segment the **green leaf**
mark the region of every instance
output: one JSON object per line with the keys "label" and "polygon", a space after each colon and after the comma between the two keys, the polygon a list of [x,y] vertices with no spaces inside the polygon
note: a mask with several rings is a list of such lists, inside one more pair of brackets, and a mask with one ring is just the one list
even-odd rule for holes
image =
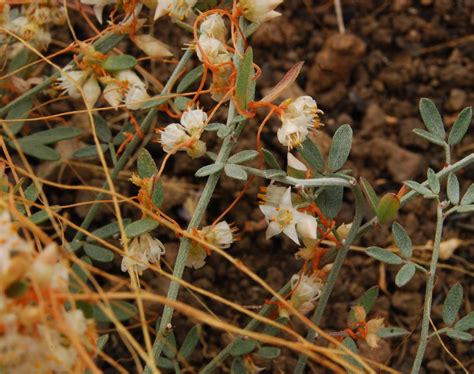
{"label": "green leaf", "polygon": [[[270,325],[266,325],[262,332],[264,334],[272,336],[277,336],[281,331],[281,329],[277,327]],[[278,318],[274,321],[283,325],[287,325],[289,321],[289,319],[284,317],[280,317]]]}
{"label": "green leaf", "polygon": [[[91,232],[92,235],[103,239],[111,237],[116,234],[120,232],[120,230],[118,222],[114,222],[107,224]],[[125,228],[132,221],[129,219],[123,219],[123,224]],[[87,238],[89,239],[87,240],[93,240],[91,239]]]}
{"label": "green leaf", "polygon": [[191,99],[187,97],[183,97],[179,96],[181,97],[176,97],[174,101],[176,108],[181,111],[185,111],[187,109],[188,105],[191,101]]}
{"label": "green leaf", "polygon": [[39,191],[34,183],[32,183],[24,190],[24,194],[26,199],[33,202],[36,201],[39,195],[40,191]]}
{"label": "green leaf", "polygon": [[205,130],[211,132],[218,131],[222,128],[227,126],[226,125],[222,123],[219,123],[216,122],[212,123],[208,123],[210,124],[206,125]]}
{"label": "green leaf", "polygon": [[[41,210],[29,216],[29,219],[33,224],[38,225],[50,219],[49,213],[45,210]],[[50,209],[55,212],[57,212],[61,210],[61,208],[57,206],[50,206]]]}
{"label": "green leaf", "polygon": [[157,363],[158,367],[166,369],[172,369],[174,366],[173,362],[170,360],[164,357],[159,357],[157,361]]}
{"label": "green leaf", "polygon": [[60,159],[60,155],[51,147],[36,143],[26,142],[20,142],[21,149],[25,154],[36,158],[41,160],[48,161],[56,161]]}
{"label": "green leaf", "polygon": [[109,334],[105,334],[100,336],[96,339],[96,346],[99,350],[103,350],[103,349],[109,338]]}
{"label": "green leaf", "polygon": [[460,189],[459,182],[455,174],[454,173],[450,173],[447,179],[447,195],[449,200],[453,205],[457,205],[459,203],[460,197]]}
{"label": "green leaf", "polygon": [[325,187],[322,191],[318,196],[316,200],[318,206],[326,217],[330,218],[334,218],[339,212],[342,207],[343,195],[343,187],[337,186],[332,186],[330,187]]}
{"label": "green leaf", "polygon": [[395,282],[398,287],[402,287],[410,281],[414,275],[416,271],[416,269],[415,265],[411,263],[406,263],[408,264],[403,265],[398,272],[395,279]]}
{"label": "green leaf", "polygon": [[408,333],[410,332],[403,328],[397,327],[385,327],[377,331],[377,335],[381,338],[390,338],[404,336],[410,334]]}
{"label": "green leaf", "polygon": [[[348,337],[347,337],[342,341],[342,345],[343,345],[355,354],[358,355],[358,349],[356,344],[352,338]],[[351,356],[347,355],[344,355],[343,358],[353,366],[357,368],[362,368],[361,364],[356,359]],[[352,373],[352,370],[348,372]]]}
{"label": "green leaf", "polygon": [[[137,314],[137,309],[135,305],[129,302],[118,300],[120,301],[110,301],[110,307],[112,312],[119,321],[126,321],[136,316]],[[94,308],[94,317],[97,322],[101,322],[103,323],[112,321],[108,317],[102,310],[99,306],[95,305]]]}
{"label": "green leaf", "polygon": [[457,144],[462,140],[468,129],[472,119],[472,107],[466,107],[461,111],[453,125],[453,126],[449,134],[448,141],[448,145],[453,145]]}
{"label": "green leaf", "polygon": [[190,71],[182,78],[177,87],[176,90],[177,93],[182,93],[186,90],[203,75],[203,65],[199,65],[199,66],[195,68]]}
{"label": "green leaf", "polygon": [[227,125],[229,126],[224,126],[220,128],[217,132],[217,136],[222,139],[227,137],[228,136],[233,132],[235,128],[234,125]]}
{"label": "green leaf", "polygon": [[18,280],[9,285],[7,289],[5,291],[6,295],[10,298],[17,298],[22,296],[25,294],[29,287],[29,283],[27,281],[23,280]]}
{"label": "green leaf", "polygon": [[24,121],[14,122],[10,124],[8,120],[12,120],[27,119],[29,118],[29,113],[32,108],[33,104],[31,99],[26,99],[19,102],[10,109],[6,116],[5,121],[8,126],[8,135],[16,135],[22,129],[24,125]]}
{"label": "green leaf", "polygon": [[163,347],[163,353],[170,359],[174,359],[176,356],[177,352],[176,339],[173,330],[166,335],[165,341]]}
{"label": "green leaf", "polygon": [[109,143],[112,139],[112,135],[111,131],[104,118],[98,115],[94,115],[94,122],[96,130],[97,135],[100,140],[105,143]]}
{"label": "green leaf", "polygon": [[[75,275],[71,276],[70,278],[71,286],[77,289],[81,289],[82,287],[78,281],[74,278],[78,277],[82,282],[87,283],[88,277],[90,273],[83,265],[79,263],[76,263],[72,265],[72,270]],[[92,265],[92,262],[90,258],[86,256],[82,256],[80,259],[82,262],[88,265]]]}
{"label": "green leaf", "polygon": [[443,122],[441,116],[436,107],[434,103],[430,100],[426,98],[422,98],[420,101],[419,106],[420,113],[424,123],[429,132],[443,141],[446,135]]}
{"label": "green leaf", "polygon": [[230,157],[228,160],[229,163],[237,164],[252,160],[258,157],[258,152],[254,150],[246,150],[239,152]]}
{"label": "green leaf", "polygon": [[350,125],[343,125],[337,129],[334,135],[329,153],[328,162],[328,167],[331,172],[335,172],[342,168],[345,163],[346,162],[351,150],[352,140],[352,135],[353,133]]}
{"label": "green leaf", "polygon": [[154,185],[153,187],[152,194],[151,198],[153,203],[156,207],[161,208],[162,205],[164,200],[164,188],[161,179],[158,179]]}
{"label": "green leaf", "polygon": [[469,333],[462,331],[461,331],[454,329],[448,329],[446,333],[446,335],[450,337],[451,338],[458,340],[472,342],[473,340],[473,336]]}
{"label": "green leaf", "polygon": [[[86,146],[80,149],[79,149],[72,154],[72,157],[77,158],[90,158],[97,157],[98,155],[97,145],[90,145],[90,146]],[[100,148],[102,153],[106,152],[108,150],[109,146],[105,144],[100,144]]]}
{"label": "green leaf", "polygon": [[[7,72],[12,73],[20,69],[28,64],[31,60],[31,54],[29,49],[25,47],[22,47],[19,52],[17,52],[11,60],[8,66]],[[25,77],[31,69],[31,66],[30,68],[19,70],[15,75],[21,78],[25,78]]]}
{"label": "green leaf", "polygon": [[468,205],[473,203],[474,201],[474,183],[472,183],[467,190],[461,200],[460,205]]}
{"label": "green leaf", "polygon": [[378,247],[369,247],[366,251],[367,254],[372,257],[380,261],[388,264],[397,265],[401,264],[403,262],[401,258],[397,255],[385,249]]}
{"label": "green leaf", "polygon": [[427,172],[427,177],[429,185],[431,189],[435,194],[439,194],[440,190],[440,184],[439,179],[434,171],[430,168],[429,168]]}
{"label": "green leaf", "polygon": [[90,244],[85,244],[84,246],[84,250],[87,255],[94,260],[99,262],[106,263],[113,261],[114,257],[114,253],[108,249],[96,245]]}
{"label": "green leaf", "polygon": [[363,177],[360,177],[360,183],[363,191],[370,205],[374,212],[376,212],[379,203],[379,199],[376,194],[375,191],[371,185],[368,181],[368,180]]}
{"label": "green leaf", "polygon": [[271,169],[282,169],[277,160],[275,156],[270,151],[263,148],[262,149],[262,155],[265,162]]}
{"label": "green leaf", "polygon": [[150,218],[144,218],[133,222],[126,226],[125,231],[127,237],[132,238],[137,237],[154,230],[159,226],[159,222],[156,221]]}
{"label": "green leaf", "polygon": [[404,228],[398,223],[394,222],[392,226],[392,233],[394,237],[397,246],[400,250],[402,256],[406,258],[411,258],[413,251],[412,242],[409,236]]}
{"label": "green leaf", "polygon": [[248,371],[241,357],[236,357],[233,361],[231,367],[231,374],[246,374],[249,372]]}
{"label": "green leaf", "polygon": [[255,340],[249,339],[237,338],[230,349],[229,352],[232,356],[241,356],[249,353],[253,351],[254,351],[257,346],[257,342]]}
{"label": "green leaf", "polygon": [[455,329],[461,331],[466,331],[474,328],[474,311],[472,311],[458,321],[454,326]]}
{"label": "green leaf", "polygon": [[284,177],[286,176],[286,172],[280,169],[268,169],[264,170],[264,175],[266,179],[271,179],[275,178]]}
{"label": "green leaf", "polygon": [[102,63],[102,67],[109,72],[116,72],[124,70],[128,70],[134,68],[137,63],[137,59],[130,55],[114,55],[109,57]]}
{"label": "green leaf", "polygon": [[254,76],[253,59],[253,51],[250,46],[245,52],[243,59],[237,73],[236,84],[236,98],[237,104],[240,110],[246,110],[251,99],[252,93],[251,94],[252,86],[252,80]]}
{"label": "green leaf", "polygon": [[444,140],[443,140],[439,138],[427,131],[422,129],[417,129],[419,128],[415,129],[414,128],[413,132],[424,139],[434,144],[445,147],[444,146],[445,144]]}
{"label": "green leaf", "polygon": [[449,291],[444,302],[443,309],[443,313],[442,315],[444,323],[450,326],[453,324],[457,317],[462,303],[463,297],[463,289],[460,283],[456,283]]}
{"label": "green leaf", "polygon": [[138,154],[137,163],[137,167],[140,178],[150,178],[155,175],[158,171],[156,164],[151,155],[146,149],[142,149]]}
{"label": "green leaf", "polygon": [[203,177],[218,173],[219,172],[224,168],[224,164],[222,163],[216,163],[208,165],[207,165],[199,169],[195,174],[195,176],[199,177]]}
{"label": "green leaf", "polygon": [[246,171],[240,166],[235,164],[226,164],[224,169],[225,173],[228,177],[234,178],[234,179],[243,181],[247,180],[248,176]]}
{"label": "green leaf", "polygon": [[431,196],[433,193],[426,187],[414,181],[405,181],[404,184],[416,192],[424,196]]}
{"label": "green leaf", "polygon": [[52,144],[57,142],[74,138],[79,136],[82,134],[82,130],[72,127],[59,127],[43,131],[37,132],[31,135],[22,138],[18,141],[22,145],[25,143],[29,143],[37,145],[40,144],[46,144],[44,145]]}
{"label": "green leaf", "polygon": [[363,295],[356,300],[355,304],[357,305],[361,305],[364,309],[366,312],[366,314],[370,313],[378,297],[379,293],[379,288],[376,286],[369,288]]}
{"label": "green leaf", "polygon": [[199,343],[199,339],[201,334],[201,330],[202,330],[200,325],[196,325],[188,332],[180,348],[178,356],[181,357],[188,358],[192,353],[195,349],[198,343]]}
{"label": "green leaf", "polygon": [[281,349],[274,347],[261,347],[257,350],[256,354],[261,357],[265,359],[274,359],[280,356],[281,352]]}
{"label": "green leaf", "polygon": [[322,172],[324,169],[324,160],[318,147],[313,143],[311,139],[307,138],[302,144],[297,146],[297,150],[308,163],[312,169],[318,172]]}

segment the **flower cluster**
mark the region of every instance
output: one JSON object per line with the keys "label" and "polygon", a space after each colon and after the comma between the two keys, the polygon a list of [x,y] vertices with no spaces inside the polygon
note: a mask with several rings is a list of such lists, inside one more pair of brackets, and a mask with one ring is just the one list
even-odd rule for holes
{"label": "flower cluster", "polygon": [[122,258],[121,269],[124,272],[135,272],[140,275],[149,268],[150,263],[159,263],[161,257],[165,252],[165,248],[161,241],[151,236],[151,235],[147,233],[132,239],[129,248],[129,255]]}
{"label": "flower cluster", "polygon": [[[8,30],[30,44],[34,48],[42,50],[46,49],[50,44],[52,39],[50,29],[54,25],[63,25],[65,21],[65,12],[63,7],[56,5],[51,2],[33,1],[28,5],[21,8],[19,12],[17,8],[12,8],[7,4],[0,5],[0,26]],[[8,52],[8,57],[13,58],[23,47],[22,43],[15,39],[10,41],[10,36],[3,33],[0,36],[0,52],[3,54]]]}
{"label": "flower cluster", "polygon": [[36,253],[32,243],[26,241],[19,236],[8,212],[5,210],[0,213],[0,370],[15,373],[83,372],[86,368],[77,351],[78,343],[89,353],[94,352],[96,335],[94,323],[86,319],[82,311],[75,309],[65,309],[64,298],[61,294],[68,292],[68,269],[64,263],[58,261],[58,249],[54,243],[47,246],[40,254]]}
{"label": "flower cluster", "polygon": [[187,152],[189,156],[196,158],[201,157],[206,151],[206,145],[200,138],[206,125],[208,118],[206,112],[200,109],[188,110],[183,112],[180,123],[174,123],[167,126],[160,132],[160,142],[162,145],[165,152],[172,154],[179,150],[182,150]]}
{"label": "flower cluster", "polygon": [[[204,227],[200,230],[195,230],[195,235],[201,238],[211,245],[224,249],[229,248],[234,240],[234,236],[233,235],[236,229],[231,227],[225,220],[218,223],[219,224]],[[190,248],[186,264],[188,267],[192,267],[196,269],[203,267],[205,264],[205,260],[209,252],[207,248],[200,243],[196,242],[193,242]]]}
{"label": "flower cluster", "polygon": [[378,335],[378,331],[384,327],[384,318],[374,318],[366,322],[367,315],[364,307],[360,305],[355,305],[352,309],[355,321],[352,325],[350,330],[346,331],[349,332],[356,328],[357,334],[349,334],[356,338],[360,338],[364,339],[369,347],[373,348],[377,348],[381,339]]}
{"label": "flower cluster", "polygon": [[300,244],[299,237],[313,239],[317,239],[317,222],[316,218],[308,214],[300,212],[293,206],[290,187],[287,188],[271,185],[268,186],[265,194],[261,197],[264,203],[260,205],[260,209],[264,215],[268,226],[266,233],[266,238],[268,239],[283,232],[285,234],[297,244]]}
{"label": "flower cluster", "polygon": [[[211,96],[215,101],[219,101],[223,99],[226,93],[226,88],[229,84],[229,80],[232,73],[231,55],[226,46],[227,30],[223,17],[218,14],[212,14],[203,21],[200,26],[200,35],[196,49],[197,55],[201,62],[211,65],[212,77],[211,92]],[[230,99],[227,96],[226,100]]]}
{"label": "flower cluster", "polygon": [[181,20],[189,16],[193,13],[192,9],[196,4],[198,0],[157,0],[157,4],[155,13],[154,18],[155,20],[165,15],[176,18]]}
{"label": "flower cluster", "polygon": [[131,70],[126,70],[120,71],[113,75],[107,75],[103,77],[99,77],[93,69],[88,69],[84,70],[67,70],[59,77],[59,87],[72,97],[77,99],[82,97],[79,88],[81,88],[84,94],[84,99],[90,108],[94,107],[102,92],[101,83],[105,86],[103,93],[103,98],[116,110],[123,102],[129,110],[136,110],[140,109],[149,96],[147,92],[145,83],[140,79],[136,73]]}
{"label": "flower cluster", "polygon": [[281,116],[282,125],[277,132],[277,136],[280,143],[290,149],[300,145],[306,138],[310,130],[314,128],[320,124],[319,115],[323,113],[318,107],[316,101],[309,96],[302,96],[289,103]]}

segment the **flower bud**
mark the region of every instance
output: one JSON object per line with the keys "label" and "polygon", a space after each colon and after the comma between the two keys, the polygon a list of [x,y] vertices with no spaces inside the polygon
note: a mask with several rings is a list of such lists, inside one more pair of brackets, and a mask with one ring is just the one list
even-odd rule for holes
{"label": "flower bud", "polygon": [[400,201],[397,195],[390,193],[386,193],[380,200],[377,207],[376,212],[377,218],[380,223],[387,223],[392,221],[397,215],[400,208]]}
{"label": "flower bud", "polygon": [[133,38],[133,40],[137,46],[139,48],[149,56],[153,59],[159,59],[168,58],[173,56],[173,54],[166,45],[157,39],[152,36],[148,34],[144,34],[142,35],[138,35]]}
{"label": "flower bud", "polygon": [[352,223],[348,224],[343,223],[337,228],[336,232],[340,240],[343,241],[347,238],[349,232],[352,226]]}

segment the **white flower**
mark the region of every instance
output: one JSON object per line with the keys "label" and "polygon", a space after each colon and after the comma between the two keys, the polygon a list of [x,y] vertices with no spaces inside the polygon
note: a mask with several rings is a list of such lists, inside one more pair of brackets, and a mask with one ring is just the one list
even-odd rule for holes
{"label": "white flower", "polygon": [[205,260],[207,256],[207,254],[203,246],[197,243],[193,243],[190,248],[186,262],[186,266],[191,267],[195,269],[199,269],[205,265]]}
{"label": "white flower", "polygon": [[367,322],[367,332],[366,341],[369,347],[373,348],[377,348],[379,345],[379,341],[382,339],[377,335],[378,331],[384,327],[384,318],[382,317],[380,318],[376,318],[372,319]]}
{"label": "white flower", "polygon": [[27,275],[37,283],[43,286],[49,286],[55,289],[64,291],[67,290],[68,284],[68,277],[69,279],[68,271],[65,265],[59,262],[59,252],[55,243],[51,242],[35,259]]}
{"label": "white flower", "polygon": [[215,38],[209,36],[204,34],[199,37],[199,48],[197,45],[196,49],[197,55],[200,61],[204,62],[203,53],[207,59],[210,64],[217,65],[226,63],[231,61],[231,56],[221,41]]}
{"label": "white flower", "polygon": [[93,74],[85,83],[82,88],[83,90],[84,95],[84,99],[87,103],[88,107],[93,108],[101,94],[101,88],[97,80]]}
{"label": "white flower", "polygon": [[131,70],[122,70],[116,74],[115,77],[118,81],[124,82],[130,85],[141,85],[145,86],[145,84],[136,73]]}
{"label": "white flower", "polygon": [[157,39],[152,36],[148,34],[144,34],[142,35],[138,35],[133,38],[133,40],[137,46],[149,56],[154,59],[159,59],[168,58],[173,56],[173,54],[166,45]]}
{"label": "white flower", "polygon": [[155,20],[167,14],[172,17],[179,18],[177,19],[182,19],[188,16],[192,13],[192,8],[197,2],[197,0],[158,0],[158,2],[154,17],[154,21]]}
{"label": "white flower", "polygon": [[214,38],[222,42],[222,43],[226,43],[227,33],[227,29],[225,25],[223,17],[219,14],[211,14],[202,22],[200,26],[200,30],[201,34],[205,34],[209,37]]}
{"label": "white flower", "polygon": [[165,127],[165,129],[161,132],[160,137],[160,143],[162,144],[163,148],[166,153],[173,153],[177,151],[177,147],[183,143],[184,143],[190,139],[190,136],[186,132],[184,128],[181,124],[174,123]]}
{"label": "white flower", "polygon": [[284,116],[293,118],[298,117],[302,114],[308,115],[313,118],[322,112],[318,107],[316,101],[312,97],[308,96],[300,96],[289,104],[285,112]]}
{"label": "white flower", "polygon": [[208,118],[207,113],[200,109],[196,109],[194,110],[188,110],[183,113],[181,117],[180,121],[182,125],[190,136],[196,135],[199,136],[202,134]]}
{"label": "white flower", "polygon": [[161,257],[165,252],[164,245],[157,239],[147,233],[132,239],[129,248],[129,256],[125,256],[122,258],[121,269],[123,272],[130,271],[136,271],[141,275],[144,270],[148,269],[150,263],[158,263]]}
{"label": "white flower", "polygon": [[306,314],[314,308],[314,302],[319,299],[321,295],[323,290],[324,284],[322,280],[318,278],[316,274],[312,274],[311,276],[295,274],[291,278],[290,282],[292,290],[291,299],[291,303],[297,310],[303,314]]}
{"label": "white flower", "polygon": [[266,187],[261,187],[262,193],[258,194],[258,197],[261,201],[261,205],[267,205],[275,207],[279,206],[284,194],[286,193],[287,189],[286,187],[277,186],[272,183]]}
{"label": "white flower", "polygon": [[283,232],[285,234],[297,244],[299,244],[298,233],[303,237],[311,239],[316,239],[317,229],[317,223],[316,218],[307,214],[297,211],[293,206],[291,200],[291,189],[289,186],[282,197],[279,207],[276,207],[269,205],[260,205],[261,210],[265,216],[265,219],[269,225],[266,231],[266,238],[268,239]]}
{"label": "white flower", "polygon": [[81,3],[88,5],[93,5],[95,15],[98,21],[102,24],[103,21],[102,16],[103,10],[106,5],[112,4],[116,3],[116,0],[81,0]]}
{"label": "white flower", "polygon": [[121,103],[123,98],[123,94],[122,89],[116,82],[111,82],[106,85],[106,86],[103,91],[103,95],[105,100],[115,109],[119,109],[118,108]]}
{"label": "white flower", "polygon": [[233,230],[226,221],[220,221],[217,225],[213,226],[207,226],[202,229],[201,232],[207,242],[223,249],[229,248],[234,241],[233,236]]}
{"label": "white flower", "polygon": [[88,73],[84,71],[80,70],[65,70],[59,78],[59,86],[69,95],[73,98],[77,99],[81,98],[81,94],[78,87],[82,87],[88,77]]}
{"label": "white flower", "polygon": [[64,313],[64,315],[66,322],[71,329],[75,334],[79,336],[84,335],[87,329],[87,321],[82,311],[82,310],[77,309],[75,310],[71,310]]}
{"label": "white flower", "polygon": [[283,2],[283,0],[239,0],[239,6],[245,18],[253,22],[257,22],[259,23],[264,22],[281,15],[281,13],[274,11],[277,6]]}
{"label": "white flower", "polygon": [[181,120],[181,124],[174,123],[167,126],[161,131],[160,142],[162,145],[165,152],[170,153],[174,153],[179,150],[183,150],[187,152],[190,157],[197,158],[202,156],[206,151],[206,145],[200,138],[206,124],[207,118],[207,114],[200,109],[193,110],[189,109],[182,114]]}
{"label": "white flower", "polygon": [[142,85],[134,84],[127,90],[124,101],[127,108],[131,110],[136,110],[140,109],[143,105],[149,98],[146,88]]}

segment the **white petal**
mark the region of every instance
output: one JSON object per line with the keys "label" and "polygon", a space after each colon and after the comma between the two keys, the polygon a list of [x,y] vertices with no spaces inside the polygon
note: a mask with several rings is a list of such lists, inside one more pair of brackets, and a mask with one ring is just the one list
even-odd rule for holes
{"label": "white petal", "polygon": [[281,202],[281,207],[286,208],[293,208],[292,202],[291,199],[291,189],[289,186],[283,195]]}
{"label": "white petal", "polygon": [[300,244],[298,237],[298,236],[295,225],[293,224],[289,224],[283,229],[283,233],[284,233],[297,244]]}
{"label": "white petal", "polygon": [[266,221],[269,221],[278,214],[275,207],[268,205],[259,205],[260,209],[265,216]]}
{"label": "white petal", "polygon": [[282,231],[282,230],[279,224],[275,222],[270,222],[266,231],[266,239],[268,239],[272,237],[281,233]]}
{"label": "white petal", "polygon": [[316,218],[307,214],[297,212],[300,213],[296,215],[295,219],[297,223],[297,228],[298,232],[302,237],[312,239],[317,239],[317,222]]}
{"label": "white petal", "polygon": [[101,89],[97,80],[93,75],[83,86],[84,98],[86,102],[90,108],[93,108],[99,97],[101,93]]}
{"label": "white petal", "polygon": [[123,94],[121,89],[119,85],[113,82],[107,85],[104,89],[103,94],[104,98],[114,109],[118,109],[119,106],[123,99]]}
{"label": "white petal", "polygon": [[94,13],[99,23],[102,24],[103,22],[103,13],[104,5],[100,4],[94,6]]}

